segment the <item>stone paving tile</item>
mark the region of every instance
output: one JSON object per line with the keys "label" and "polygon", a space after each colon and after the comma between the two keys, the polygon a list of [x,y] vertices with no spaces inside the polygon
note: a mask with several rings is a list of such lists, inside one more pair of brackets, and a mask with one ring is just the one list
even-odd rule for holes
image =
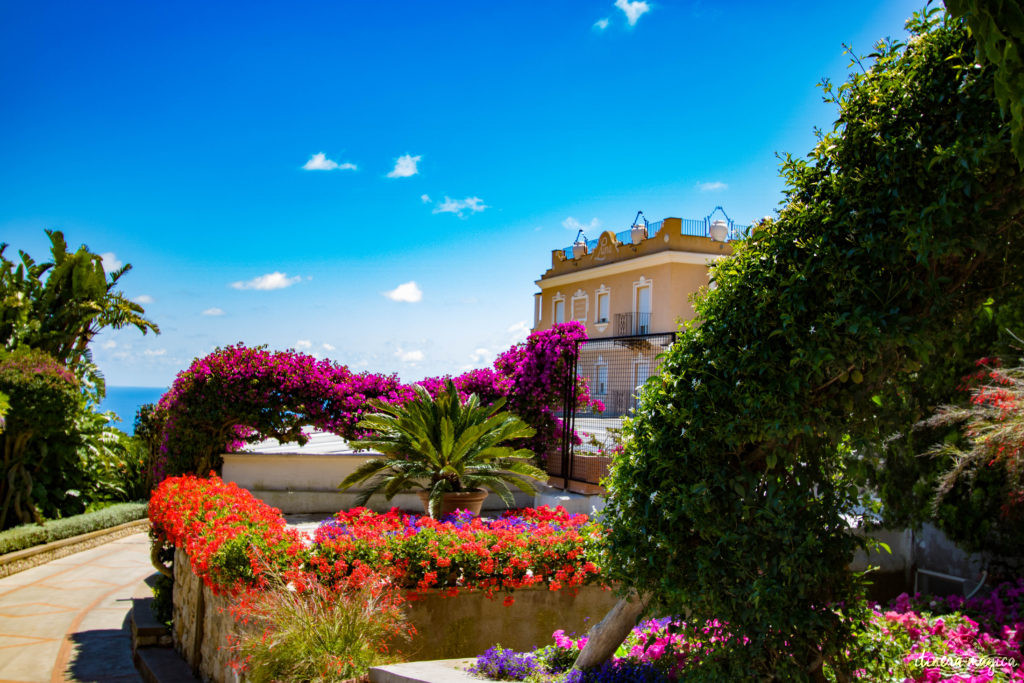
{"label": "stone paving tile", "polygon": [[101,681],[115,683],[122,681],[140,681],[131,659],[128,615],[133,595],[140,592],[140,583],[154,572],[149,563],[149,540],[144,532],[130,536],[0,579],[0,682],[45,683],[60,681]]}

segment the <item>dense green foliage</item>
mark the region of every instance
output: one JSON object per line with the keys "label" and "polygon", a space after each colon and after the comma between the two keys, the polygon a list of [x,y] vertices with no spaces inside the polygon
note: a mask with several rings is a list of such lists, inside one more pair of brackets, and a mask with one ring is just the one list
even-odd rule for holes
{"label": "dense green foliage", "polygon": [[[96,411],[105,391],[103,377],[92,361],[89,344],[101,329],[133,326],[145,333],[159,329],[144,317],[144,309],[117,289],[118,280],[131,268],[129,264],[108,275],[104,271],[101,257],[83,246],[69,253],[63,234],[49,230],[52,261],[39,263],[23,251],[15,262],[5,257],[6,243],[0,246],[0,348],[19,353],[32,350],[49,358],[46,367],[60,368],[47,376],[64,373],[73,385],[60,409],[36,410],[11,393],[6,429],[0,430],[0,446],[5,454],[0,480],[0,526],[81,512],[90,501],[127,500],[145,496],[148,488],[139,460],[142,453],[131,439],[112,427],[115,415]],[[29,387],[34,380],[26,375],[20,382]]]}
{"label": "dense green foliage", "polygon": [[[59,437],[71,428],[83,402],[78,383],[72,374],[45,352],[28,348],[21,348],[11,352],[0,350],[0,390],[10,397],[11,407],[8,412],[4,431],[0,438],[2,444],[3,468],[0,483],[0,529],[5,528],[9,519],[25,522],[42,520],[33,496],[35,488],[43,486],[38,480],[40,474],[46,475],[48,440]],[[39,444],[40,451],[32,449],[33,444]]]}
{"label": "dense green foliage", "polygon": [[450,378],[434,398],[420,385],[414,385],[415,398],[403,404],[388,404],[379,400],[371,400],[369,404],[376,412],[364,416],[358,426],[371,434],[353,443],[354,447],[380,451],[385,457],[371,460],[358,468],[339,485],[344,489],[363,482],[367,482],[356,503],[363,506],[373,493],[383,493],[389,500],[397,493],[416,487],[429,491],[429,515],[438,518],[444,493],[470,491],[485,487],[498,494],[508,506],[515,507],[509,484],[527,493],[537,491],[531,480],[546,481],[546,472],[526,462],[535,456],[531,450],[503,445],[512,440],[533,437],[535,430],[510,412],[502,412],[506,399],[500,398],[482,407],[478,395],[472,394],[463,402]]}
{"label": "dense green foliage", "polygon": [[[712,273],[718,287],[697,303],[700,324],[688,327],[667,354],[662,372],[643,387],[640,407],[610,474],[608,567],[614,578],[653,596],[668,612],[724,621],[752,638],[747,647],[726,663],[716,663],[695,675],[710,680],[762,676],[786,679],[819,678],[824,660],[842,672],[857,612],[858,580],[845,569],[858,542],[848,529],[858,491],[847,471],[853,454],[874,445],[886,421],[885,396],[891,382],[908,383],[937,355],[945,352],[987,299],[1004,288],[1020,286],[1023,261],[1020,236],[1024,183],[1010,146],[1011,128],[1003,119],[994,93],[994,66],[974,64],[974,47],[963,24],[933,10],[908,21],[909,41],[880,43],[870,65],[837,88],[825,83],[827,98],[839,107],[839,119],[806,159],[785,158],[786,204],[775,220],[766,220]],[[845,603],[845,615],[827,606]]]}
{"label": "dense green foliage", "polygon": [[49,521],[44,524],[27,524],[0,531],[0,555],[47,543],[115,526],[146,517],[147,502],[126,502],[113,504],[98,510]]}
{"label": "dense green foliage", "polygon": [[1024,9],[1018,0],[946,0],[946,4],[953,15],[965,17],[977,45],[977,52],[980,57],[997,67],[995,78],[995,92],[1000,104],[1012,123],[1012,145],[1020,164],[1024,169]]}

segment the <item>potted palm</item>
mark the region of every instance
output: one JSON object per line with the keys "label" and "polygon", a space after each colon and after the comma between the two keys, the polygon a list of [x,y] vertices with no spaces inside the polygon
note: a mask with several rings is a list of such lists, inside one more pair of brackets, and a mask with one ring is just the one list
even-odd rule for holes
{"label": "potted palm", "polygon": [[527,449],[517,449],[505,444],[511,440],[532,437],[536,431],[514,414],[501,410],[506,400],[502,398],[487,406],[481,406],[476,393],[463,402],[450,379],[435,399],[420,385],[414,386],[415,398],[402,405],[391,405],[374,398],[369,404],[376,410],[359,421],[358,427],[370,431],[370,435],[351,443],[356,447],[376,450],[385,456],[367,462],[346,478],[338,488],[343,489],[365,482],[356,503],[363,506],[374,493],[382,493],[388,500],[401,491],[418,488],[427,514],[436,519],[458,508],[468,509],[478,514],[488,489],[499,495],[508,506],[514,504],[510,486],[527,493],[536,493],[535,482],[546,479],[546,472],[526,462],[534,455]]}

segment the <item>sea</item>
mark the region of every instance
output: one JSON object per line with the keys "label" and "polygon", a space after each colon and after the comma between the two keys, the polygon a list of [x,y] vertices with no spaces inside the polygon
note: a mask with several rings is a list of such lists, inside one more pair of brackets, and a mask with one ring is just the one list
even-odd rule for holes
{"label": "sea", "polygon": [[100,405],[100,411],[114,411],[122,420],[114,426],[128,434],[134,434],[134,419],[138,409],[142,405],[148,403],[156,403],[163,394],[167,391],[167,387],[149,387],[111,386],[107,385],[106,390],[106,395]]}

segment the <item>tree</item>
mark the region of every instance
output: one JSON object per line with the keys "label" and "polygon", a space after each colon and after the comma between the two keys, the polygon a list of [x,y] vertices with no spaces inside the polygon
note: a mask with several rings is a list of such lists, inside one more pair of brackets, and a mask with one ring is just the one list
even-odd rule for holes
{"label": "tree", "polygon": [[144,317],[145,310],[116,288],[120,279],[132,268],[127,263],[108,275],[104,271],[101,257],[82,245],[73,253],[68,251],[64,235],[59,231],[46,230],[51,243],[52,262],[38,263],[24,251],[19,251],[20,263],[15,263],[4,256],[8,243],[0,244],[0,328],[0,345],[8,349],[24,346],[40,349],[96,386],[95,395],[97,402],[104,394],[102,378],[92,361],[89,343],[104,328],[118,329],[133,326],[143,333],[159,333],[159,326]]}
{"label": "tree", "polygon": [[965,18],[977,45],[977,53],[980,59],[986,60],[997,68],[995,76],[995,92],[1000,104],[1012,123],[1012,145],[1020,165],[1024,169],[1024,9],[1017,0],[946,0],[946,5],[954,16]]}
{"label": "tree", "polygon": [[894,376],[910,379],[952,343],[982,304],[1002,288],[1021,288],[1024,182],[1011,148],[1012,126],[1002,118],[995,93],[993,65],[975,65],[974,46],[963,23],[931,9],[909,20],[910,40],[880,42],[870,64],[838,87],[824,83],[827,100],[838,105],[839,118],[806,159],[784,158],[786,204],[777,217],[753,227],[750,237],[712,271],[718,287],[696,302],[699,323],[688,327],[666,355],[661,374],[646,382],[636,418],[628,426],[624,453],[614,461],[608,483],[608,572],[625,587],[650,597],[661,609],[698,619],[721,619],[749,640],[724,658],[701,663],[693,678],[821,679],[826,661],[841,676],[853,666],[845,659],[862,589],[846,568],[859,541],[849,531],[858,489],[847,473],[854,453],[877,439],[880,395]]}

